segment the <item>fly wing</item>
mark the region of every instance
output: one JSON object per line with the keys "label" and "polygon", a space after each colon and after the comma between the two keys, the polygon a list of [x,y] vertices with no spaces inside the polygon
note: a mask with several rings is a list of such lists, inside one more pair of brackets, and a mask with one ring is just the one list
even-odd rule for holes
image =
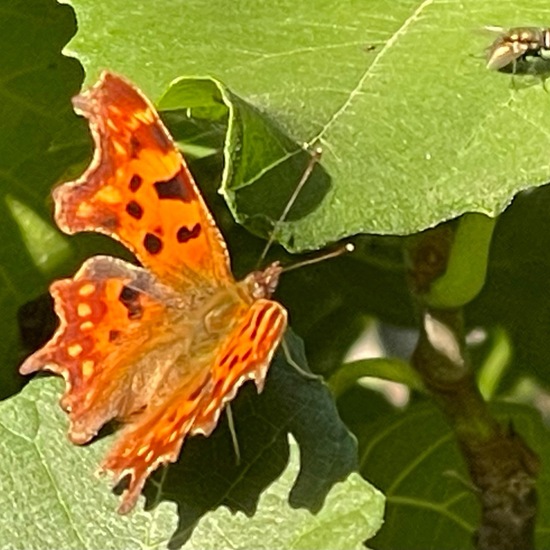
{"label": "fly wing", "polygon": [[493,70],[499,70],[503,68],[517,60],[528,51],[529,47],[527,43],[513,42],[509,42],[499,37],[487,50],[487,68]]}

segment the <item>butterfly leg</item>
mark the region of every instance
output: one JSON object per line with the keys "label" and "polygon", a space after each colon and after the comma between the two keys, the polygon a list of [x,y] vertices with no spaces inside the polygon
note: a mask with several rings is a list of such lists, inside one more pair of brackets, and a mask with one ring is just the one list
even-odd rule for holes
{"label": "butterfly leg", "polygon": [[226,412],[228,423],[229,430],[231,435],[232,442],[235,454],[236,464],[238,466],[240,465],[241,459],[240,449],[237,436],[231,404],[229,402],[226,406]]}
{"label": "butterfly leg", "polygon": [[287,343],[286,337],[283,337],[281,344],[282,349],[285,356],[286,362],[294,368],[300,375],[309,380],[315,380],[319,381],[323,380],[323,377],[307,371],[302,368],[293,358]]}
{"label": "butterfly leg", "polygon": [[519,90],[517,83],[516,75],[517,69],[517,61],[515,58],[512,62],[512,73],[511,88],[515,91]]}

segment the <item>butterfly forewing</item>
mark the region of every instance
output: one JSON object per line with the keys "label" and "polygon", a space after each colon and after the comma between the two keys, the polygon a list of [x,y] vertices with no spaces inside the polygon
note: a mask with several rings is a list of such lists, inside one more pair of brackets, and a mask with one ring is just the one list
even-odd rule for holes
{"label": "butterfly forewing", "polygon": [[96,147],[94,158],[90,166],[78,180],[59,186],[54,192],[57,224],[67,233],[82,231],[98,231],[118,239],[134,252],[142,264],[158,276],[161,281],[179,288],[198,283],[214,285],[231,277],[228,255],[224,241],[203,201],[184,160],[151,104],[137,89],[120,77],[105,72],[97,84],[74,100],[76,110],[88,118]]}

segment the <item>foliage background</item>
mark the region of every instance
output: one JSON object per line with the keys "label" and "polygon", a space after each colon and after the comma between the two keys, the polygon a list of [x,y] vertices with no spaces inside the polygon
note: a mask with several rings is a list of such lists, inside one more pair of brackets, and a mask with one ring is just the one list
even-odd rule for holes
{"label": "foliage background", "polygon": [[[511,87],[511,76],[485,70],[483,51],[493,38],[478,31],[486,25],[544,24],[550,17],[545,2],[438,1],[304,2],[220,1],[126,3],[72,0],[72,7],[49,0],[6,0],[0,9],[0,223],[1,397],[13,395],[23,383],[14,373],[20,360],[48,334],[50,305],[44,293],[51,278],[73,274],[83,258],[98,252],[125,253],[105,239],[86,235],[67,239],[51,228],[49,189],[58,181],[80,172],[91,152],[86,125],[72,114],[69,98],[106,68],[125,74],[153,98],[161,98],[171,81],[182,75],[214,77],[229,89],[228,111],[214,111],[211,100],[192,124],[182,122],[180,110],[187,106],[164,95],[168,125],[190,154],[191,166],[230,244],[236,275],[252,269],[264,243],[233,222],[234,217],[254,234],[265,234],[284,207],[304,168],[299,143],[323,146],[322,164],[276,236],[292,252],[319,248],[342,237],[360,234],[355,255],[286,275],[277,297],[290,311],[293,329],[303,338],[311,368],[330,377],[339,373],[347,350],[374,317],[385,326],[381,337],[391,359],[380,362],[365,361],[348,374],[337,401],[342,417],[358,438],[361,472],[388,496],[384,526],[371,547],[469,548],[478,513],[472,492],[445,471],[466,476],[458,452],[442,419],[415,394],[407,410],[395,410],[378,392],[353,383],[358,376],[372,374],[415,384],[414,374],[396,360],[409,335],[392,328],[417,326],[406,284],[402,237],[474,211],[497,217],[486,283],[478,297],[464,308],[468,329],[482,329],[488,338],[471,350],[481,376],[496,362],[488,394],[495,400],[521,396],[529,406],[501,405],[496,412],[505,420],[510,418],[545,462],[548,435],[539,416],[530,407],[548,384],[548,234],[550,136],[543,122],[550,105],[539,80],[526,78]],[[233,531],[217,496],[191,511],[198,494],[212,494],[208,482],[176,509],[167,503],[124,519],[113,516],[115,496],[102,500],[106,482],[82,482],[90,502],[75,498],[71,471],[81,480],[93,470],[108,440],[77,450],[63,443],[63,417],[53,411],[60,385],[40,379],[3,405],[0,422],[4,432],[0,492],[9,503],[17,493],[20,505],[3,507],[2,526],[24,524],[27,530],[2,529],[4,546],[37,547],[51,536],[69,536],[65,544],[94,548],[97,541],[114,546],[188,544],[197,521],[215,521],[221,538],[214,545],[243,545],[244,530],[260,541],[266,523]],[[322,395],[320,409],[331,446],[330,459],[337,467],[322,476],[320,500],[300,503],[317,510],[329,486],[352,469],[355,453],[326,391],[286,377],[281,364],[282,394],[297,385],[298,402]],[[256,465],[262,482],[233,508],[252,513],[261,492],[287,466],[289,415],[276,424],[275,452],[267,458],[253,450],[249,464]],[[361,484],[356,497],[357,478],[349,478],[348,512],[353,521],[353,543],[342,535],[337,544],[350,548],[373,534],[382,506],[371,488]],[[539,480],[540,511],[536,537],[540,547],[550,546],[547,467]],[[189,442],[189,456],[203,457],[211,446],[211,464],[232,464],[231,450],[219,451],[215,442]],[[46,430],[44,439],[63,449],[61,465],[40,446],[37,426]],[[228,117],[246,130],[224,140]],[[167,482],[160,475],[151,485],[153,504]],[[95,509],[94,531],[84,534],[82,518]],[[315,515],[310,517],[312,534],[330,532]],[[249,392],[236,404],[246,410],[257,399]],[[274,410],[266,389],[264,420]],[[287,496],[284,490],[271,496],[280,506]],[[243,471],[233,468],[226,479],[239,479]],[[324,458],[314,454],[311,476]],[[245,141],[251,129],[257,131],[255,142]],[[310,423],[316,423],[315,409],[308,407]],[[296,534],[293,544],[311,540]],[[302,446],[315,439],[302,434]],[[286,257],[280,248],[271,256]]]}

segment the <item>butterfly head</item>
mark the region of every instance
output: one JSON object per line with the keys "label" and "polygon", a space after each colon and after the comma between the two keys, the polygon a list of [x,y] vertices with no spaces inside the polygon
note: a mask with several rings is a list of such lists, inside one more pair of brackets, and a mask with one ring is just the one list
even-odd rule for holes
{"label": "butterfly head", "polygon": [[265,269],[261,271],[255,271],[249,274],[244,281],[245,284],[251,296],[255,299],[270,298],[276,290],[280,275],[283,270],[279,262],[274,262]]}

